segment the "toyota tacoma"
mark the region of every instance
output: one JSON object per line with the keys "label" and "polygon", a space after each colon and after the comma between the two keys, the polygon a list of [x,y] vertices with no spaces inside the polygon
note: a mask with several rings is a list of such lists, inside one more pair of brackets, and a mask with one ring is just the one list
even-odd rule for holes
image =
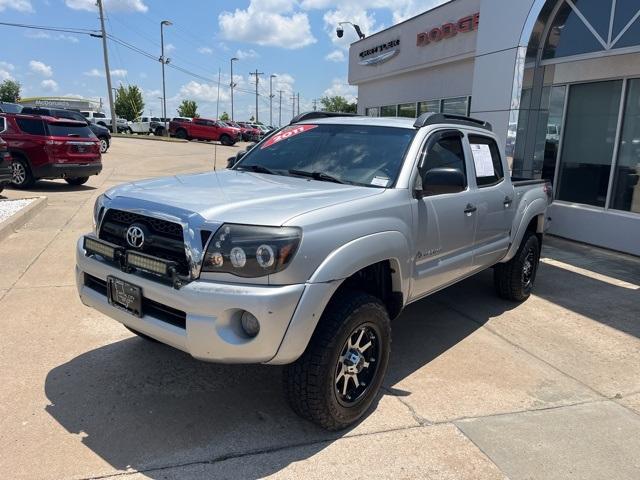
{"label": "toyota tacoma", "polygon": [[390,356],[391,322],[409,304],[492,266],[497,294],[517,303],[529,298],[536,276],[552,187],[543,180],[513,181],[490,124],[472,118],[441,114],[425,114],[416,119],[376,118],[316,112],[299,115],[291,124],[272,133],[256,145],[230,159],[227,170],[133,182],[110,189],[95,200],[94,230],[77,242],[77,287],[83,303],[118,321],[141,337],[165,343],[207,362],[284,364],[284,389],[293,411],[327,429],[336,430],[352,425],[368,411],[382,383]]}

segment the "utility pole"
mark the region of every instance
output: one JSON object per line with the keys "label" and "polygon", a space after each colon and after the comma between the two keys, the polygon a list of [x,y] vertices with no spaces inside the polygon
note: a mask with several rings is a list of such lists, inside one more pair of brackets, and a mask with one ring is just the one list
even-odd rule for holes
{"label": "utility pole", "polygon": [[169,59],[165,58],[164,49],[164,43],[163,30],[164,26],[169,26],[173,23],[167,20],[160,21],[161,43],[161,54],[160,61],[162,65],[162,72],[163,104],[163,108],[162,113],[164,128],[163,132],[163,136],[168,136],[166,116],[166,97],[165,74],[165,65],[169,63]]}
{"label": "utility pole", "polygon": [[269,127],[273,126],[273,118],[272,103],[274,95],[273,96],[272,85],[273,78],[274,78],[278,77],[274,74],[270,74],[270,86],[269,95],[270,115],[270,120]]}
{"label": "utility pole", "polygon": [[317,99],[313,99],[313,111],[317,111]]}
{"label": "utility pole", "polygon": [[298,91],[297,98],[297,108],[298,116],[300,113],[300,94]]}
{"label": "utility pole", "polygon": [[296,96],[294,93],[291,97],[292,103],[292,118],[296,116],[295,109],[295,104]]}
{"label": "utility pole", "polygon": [[117,132],[117,124],[114,103],[111,79],[110,67],[109,66],[107,43],[107,37],[105,29],[102,0],[97,0],[97,3],[99,10],[103,48],[104,63],[108,89],[109,105],[111,113],[112,131],[115,135]]}
{"label": "utility pole", "polygon": [[216,112],[216,120],[220,119],[219,118],[219,112],[220,92],[221,72],[221,68],[219,67],[218,83],[217,88],[217,93]]}
{"label": "utility pole", "polygon": [[233,70],[233,63],[234,61],[238,61],[238,58],[234,57],[230,59],[230,73],[231,77],[230,82],[231,104],[231,120],[234,121],[234,100],[233,93],[235,85],[234,83]]}
{"label": "utility pole", "polygon": [[259,76],[264,74],[264,72],[260,72],[258,72],[257,68],[255,72],[251,72],[250,75],[255,76],[255,99],[256,105],[255,122],[258,123],[259,121],[259,116],[258,109],[259,111],[258,102],[258,98],[259,94],[258,92],[259,80]]}
{"label": "utility pole", "polygon": [[283,90],[279,90],[279,120],[278,124],[280,128],[282,125],[282,96]]}

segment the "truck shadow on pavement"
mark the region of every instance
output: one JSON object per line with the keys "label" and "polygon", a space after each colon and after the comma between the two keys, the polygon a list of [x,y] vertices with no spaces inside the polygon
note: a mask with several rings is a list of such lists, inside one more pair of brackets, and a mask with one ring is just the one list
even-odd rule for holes
{"label": "truck shadow on pavement", "polygon": [[60,192],[75,192],[92,191],[97,188],[89,185],[71,185],[63,180],[58,181],[50,180],[39,180],[30,187],[18,190],[24,192],[35,192],[39,193]]}
{"label": "truck shadow on pavement", "polygon": [[[173,478],[167,467],[191,465],[208,465],[228,459],[244,457],[242,472],[232,473],[239,478],[260,478],[279,471],[292,463],[309,458],[339,438],[349,435],[379,430],[375,414],[369,413],[370,421],[338,433],[326,432],[295,416],[284,401],[279,367],[205,364],[175,349],[136,338],[129,338],[85,353],[51,370],[46,378],[45,393],[50,402],[46,411],[69,432],[80,435],[83,443],[117,470],[135,469],[152,478]],[[471,335],[491,319],[520,305],[498,299],[494,292],[491,274],[488,270],[408,307],[394,323],[392,357],[382,393],[400,397],[412,394],[393,387]],[[640,328],[636,319],[638,291],[604,282],[557,266],[541,264],[535,295],[560,306],[638,337]]]}

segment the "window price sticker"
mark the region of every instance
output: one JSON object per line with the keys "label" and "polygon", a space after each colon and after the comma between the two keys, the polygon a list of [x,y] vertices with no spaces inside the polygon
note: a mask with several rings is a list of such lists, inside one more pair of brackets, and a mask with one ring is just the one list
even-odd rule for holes
{"label": "window price sticker", "polygon": [[495,174],[491,152],[489,145],[483,144],[471,144],[471,148],[477,177],[493,177]]}

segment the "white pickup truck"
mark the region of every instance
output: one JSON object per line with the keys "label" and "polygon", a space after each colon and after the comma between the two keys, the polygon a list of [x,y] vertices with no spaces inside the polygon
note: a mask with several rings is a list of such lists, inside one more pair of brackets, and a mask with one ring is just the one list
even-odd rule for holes
{"label": "white pickup truck", "polygon": [[512,181],[497,138],[489,124],[471,118],[427,113],[417,119],[375,118],[314,112],[297,116],[291,124],[267,136],[248,151],[233,157],[227,170],[134,182],[110,189],[95,201],[93,232],[80,238],[77,247],[77,287],[83,303],[118,321],[143,338],[160,341],[210,362],[284,364],[284,389],[294,412],[328,429],[341,429],[356,422],[370,407],[382,383],[390,357],[391,322],[409,304],[492,266],[498,295],[513,302],[527,299],[534,286],[552,187],[543,180]]}

